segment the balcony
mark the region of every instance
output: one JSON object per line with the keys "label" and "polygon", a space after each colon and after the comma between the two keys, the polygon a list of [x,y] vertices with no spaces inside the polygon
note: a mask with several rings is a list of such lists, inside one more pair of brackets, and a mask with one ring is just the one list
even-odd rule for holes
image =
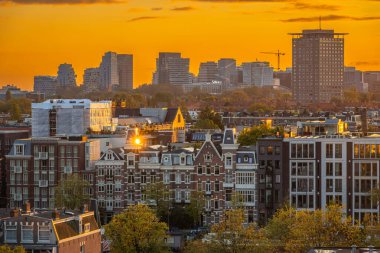
{"label": "balcony", "polygon": [[38,155],[39,159],[43,160],[47,160],[48,158],[48,152],[39,152],[39,157]]}
{"label": "balcony", "polygon": [[39,180],[39,187],[48,187],[48,180]]}
{"label": "balcony", "polygon": [[106,206],[106,211],[113,211],[113,206]]}

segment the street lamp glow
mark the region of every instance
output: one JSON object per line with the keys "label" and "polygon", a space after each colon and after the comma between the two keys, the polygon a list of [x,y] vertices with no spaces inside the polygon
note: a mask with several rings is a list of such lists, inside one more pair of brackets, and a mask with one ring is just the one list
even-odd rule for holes
{"label": "street lamp glow", "polygon": [[138,138],[135,139],[135,144],[138,145],[142,144],[141,143],[141,140]]}

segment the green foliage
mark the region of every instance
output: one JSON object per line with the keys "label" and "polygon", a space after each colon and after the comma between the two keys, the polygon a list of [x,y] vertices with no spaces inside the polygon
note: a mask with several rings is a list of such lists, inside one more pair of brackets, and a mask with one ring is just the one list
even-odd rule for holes
{"label": "green foliage", "polygon": [[254,126],[241,132],[238,137],[238,143],[245,146],[252,145],[256,144],[257,139],[262,137],[265,136],[275,136],[278,132],[281,136],[283,133],[283,129],[277,128],[270,128],[266,125],[260,125],[258,126]]}
{"label": "green foliage", "polygon": [[17,120],[21,119],[21,114],[30,114],[31,112],[31,100],[24,98],[12,98],[12,97],[8,100],[4,101],[0,101],[0,112],[3,113],[10,113],[13,120]]}
{"label": "green foliage", "polygon": [[0,253],[26,253],[25,249],[21,246],[17,246],[13,248],[10,247],[6,245],[1,245],[0,248]]}
{"label": "green foliage", "polygon": [[105,233],[107,238],[111,240],[111,252],[118,253],[154,253],[169,252],[165,244],[166,233],[168,229],[167,225],[164,223],[159,221],[154,212],[154,211],[147,206],[139,204],[131,206],[121,214],[115,215],[109,224],[105,225]]}
{"label": "green foliage", "polygon": [[146,200],[149,205],[150,206],[155,210],[157,215],[160,219],[161,221],[166,220],[169,214],[170,210],[169,191],[168,187],[162,182],[158,182],[156,183],[152,183],[147,185],[144,191],[146,195]]}
{"label": "green foliage", "polygon": [[220,114],[219,114],[214,111],[209,107],[205,107],[200,113],[198,117],[198,120],[194,127],[196,129],[219,129],[223,130],[224,128]]}
{"label": "green foliage", "polygon": [[88,204],[89,200],[89,195],[85,194],[85,190],[91,185],[87,181],[82,178],[77,174],[71,174],[61,180],[55,188],[55,206],[58,208],[78,209],[84,204]]}
{"label": "green foliage", "polygon": [[193,225],[198,226],[202,225],[201,224],[201,218],[205,201],[204,193],[199,191],[192,191],[190,197],[190,204],[186,206],[186,212],[192,217],[193,221]]}

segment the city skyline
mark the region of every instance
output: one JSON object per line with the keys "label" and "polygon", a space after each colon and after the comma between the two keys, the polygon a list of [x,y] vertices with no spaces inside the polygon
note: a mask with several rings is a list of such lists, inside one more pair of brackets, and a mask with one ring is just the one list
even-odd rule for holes
{"label": "city skyline", "polygon": [[64,4],[46,4],[52,1],[27,1],[32,4],[22,4],[26,1],[16,0],[0,0],[0,22],[3,29],[0,39],[0,84],[14,84],[24,89],[32,90],[33,84],[33,76],[42,75],[55,75],[59,64],[66,62],[72,64],[77,76],[77,83],[81,85],[84,69],[98,66],[103,54],[108,51],[121,52],[134,55],[135,87],[143,83],[150,83],[155,67],[155,60],[159,52],[181,52],[184,58],[190,58],[190,72],[197,74],[200,62],[215,61],[221,58],[236,58],[238,63],[257,60],[270,62],[272,66],[276,66],[276,56],[259,54],[263,51],[275,51],[279,49],[287,54],[281,60],[282,69],[291,66],[291,39],[286,33],[293,32],[300,32],[304,29],[317,29],[319,25],[318,17],[322,15],[322,29],[331,29],[350,33],[346,40],[345,66],[354,66],[361,70],[380,70],[380,35],[378,29],[380,18],[377,13],[380,7],[380,2],[352,0],[348,1],[318,1],[311,4],[305,1],[236,1],[232,0],[226,1],[205,0],[199,1],[140,1],[132,0],[128,2],[120,1],[54,1]]}

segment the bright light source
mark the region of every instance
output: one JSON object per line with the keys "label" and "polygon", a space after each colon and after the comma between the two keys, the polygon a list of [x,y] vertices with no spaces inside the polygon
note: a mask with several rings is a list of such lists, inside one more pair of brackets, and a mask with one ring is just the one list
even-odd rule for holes
{"label": "bright light source", "polygon": [[140,145],[141,141],[139,138],[136,138],[135,140],[135,144],[138,145]]}

